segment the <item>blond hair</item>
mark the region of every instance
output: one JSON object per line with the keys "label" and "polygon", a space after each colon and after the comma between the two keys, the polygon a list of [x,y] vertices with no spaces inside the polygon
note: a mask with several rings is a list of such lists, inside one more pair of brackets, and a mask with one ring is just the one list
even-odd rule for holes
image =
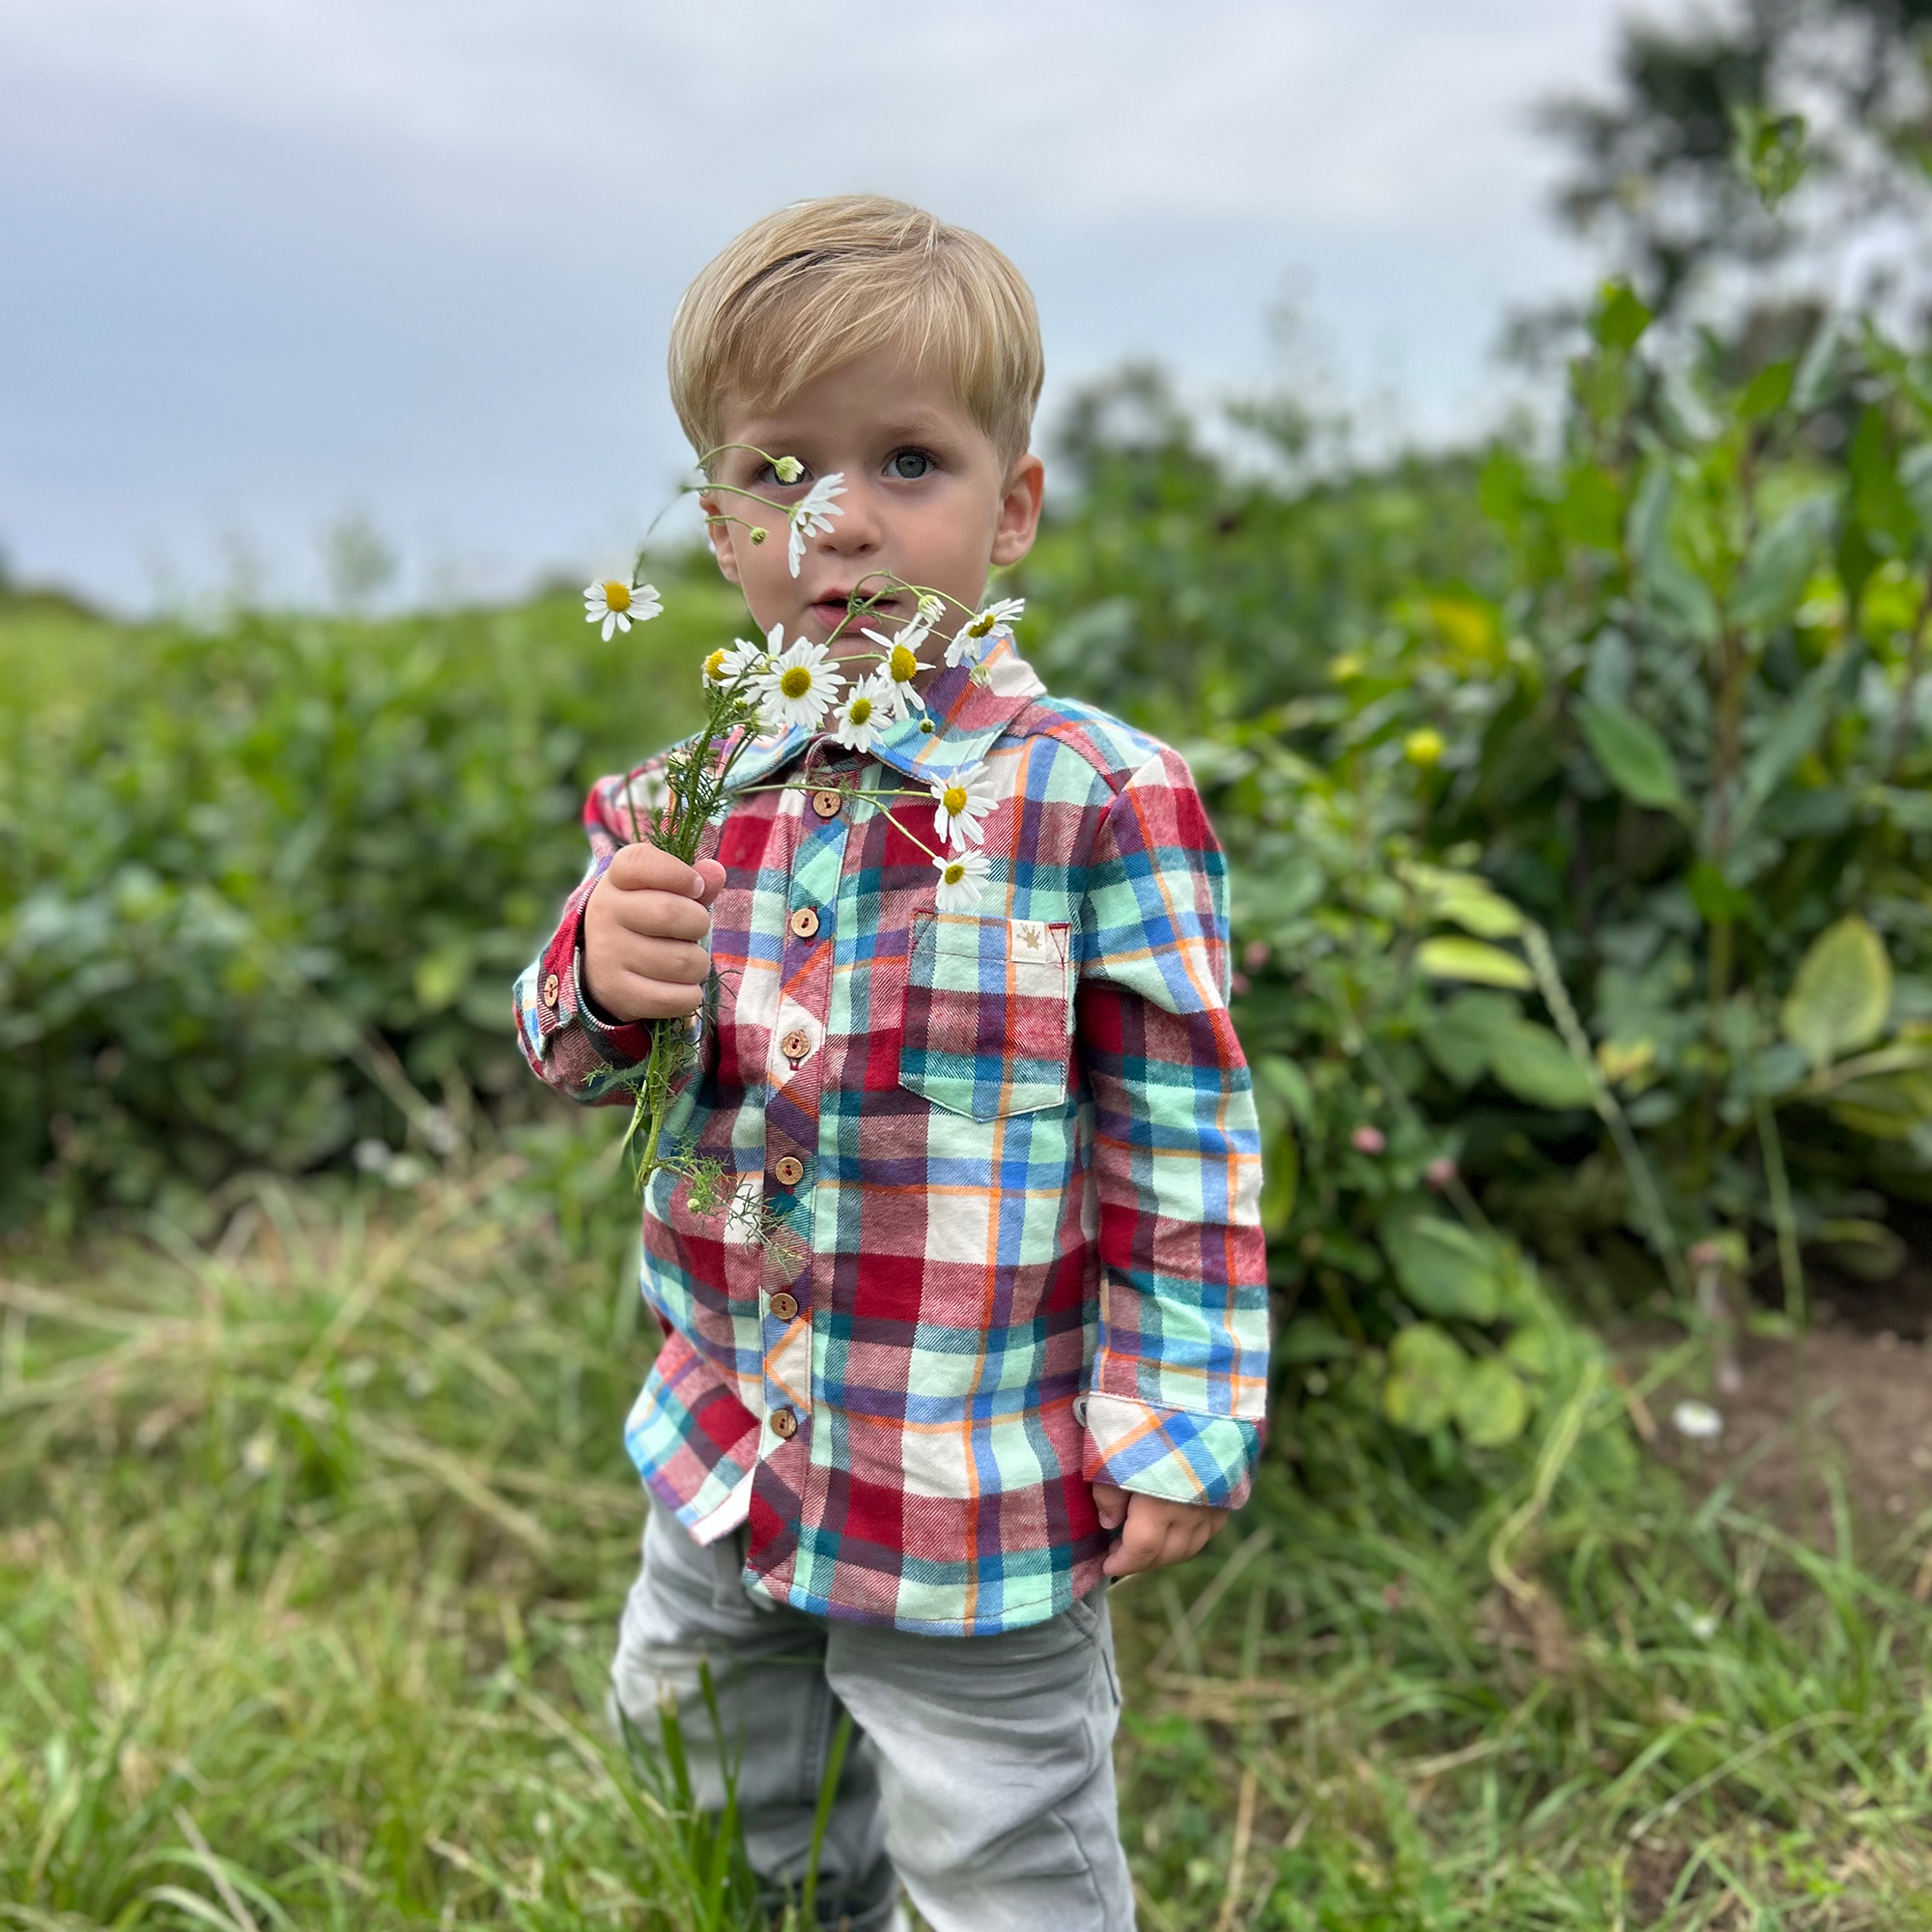
{"label": "blond hair", "polygon": [[1009,464],[1026,451],[1043,372],[1038,322],[1030,289],[1010,260],[984,239],[895,199],[847,194],[792,203],[746,229],[702,270],[681,299],[670,333],[669,377],[672,401],[691,442],[701,455],[721,440],[724,412],[737,404],[777,407],[820,374],[876,350],[896,346],[950,376],[959,401]]}

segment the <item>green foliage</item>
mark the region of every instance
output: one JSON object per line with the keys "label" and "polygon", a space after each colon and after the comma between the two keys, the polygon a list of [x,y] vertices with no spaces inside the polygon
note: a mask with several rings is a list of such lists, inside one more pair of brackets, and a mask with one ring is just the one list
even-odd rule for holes
{"label": "green foliage", "polygon": [[[217,1239],[13,1250],[0,1293],[0,1925],[174,1932],[212,1926],[392,1932],[442,1923],[538,1932],[763,1932],[734,1843],[688,1806],[668,1749],[640,1777],[606,1726],[607,1663],[642,1510],[620,1425],[651,1346],[629,1275],[629,1203],[608,1116],[518,1134],[515,1151],[458,1177],[242,1189]],[[1810,1932],[1925,1924],[1932,1885],[1927,1779],[1932,1615],[1912,1589],[1928,1524],[1899,1520],[1891,1548],[1814,1549],[1719,1493],[1700,1509],[1629,1451],[1620,1404],[1598,1379],[1492,1496],[1465,1478],[1456,1514],[1377,1439],[1377,1378],[1350,1356],[1327,1362],[1328,1394],[1281,1418],[1249,1510],[1200,1559],[1112,1594],[1127,1714],[1119,1754],[1124,1834],[1150,1926],[1666,1928],[1757,1922]],[[1478,1442],[1510,1419],[1508,1383],[1458,1371],[1450,1424]]]}
{"label": "green foliage", "polygon": [[[1526,1325],[1463,1275],[1453,1289],[1416,1261],[1414,1228],[1453,1228],[1472,1242],[1513,1237],[1587,1293],[1639,1298],[1698,1238],[1735,1235],[1747,1274],[1777,1270],[1795,1306],[1803,1244],[1842,1221],[1883,1219],[1885,1192],[1932,1195],[1932,766],[1924,664],[1932,542],[1932,384],[1925,362],[1843,324],[1821,329],[1809,352],[1739,373],[1717,349],[1688,366],[1650,360],[1646,305],[1612,285],[1571,374],[1571,413],[1553,461],[1513,449],[1266,491],[1272,569],[1239,550],[1257,509],[1175,426],[1081,449],[1093,485],[1079,520],[1051,536],[1025,579],[1057,678],[1173,732],[1184,670],[1198,677],[1183,739],[1232,853],[1240,976],[1236,1014],[1256,1065],[1271,1159],[1294,1179],[1264,1201],[1296,1359],[1335,1339],[1388,1366],[1389,1414],[1427,1435],[1458,1414],[1449,1394]],[[1172,586],[1190,554],[1237,653],[1197,643]],[[1229,582],[1272,587],[1273,628],[1251,606],[1221,609]],[[1108,559],[1105,599],[1081,607],[1082,567]],[[1299,613],[1338,582],[1350,592],[1317,627]],[[1524,1385],[1533,1410],[1560,1399],[1561,1383]],[[1418,1316],[1442,1326],[1437,1339],[1405,1341]]]}
{"label": "green foliage", "polygon": [[[116,628],[69,611],[0,613],[0,1215],[35,1206],[71,1225],[91,1201],[145,1203],[175,1187],[187,1202],[245,1165],[298,1171],[332,1159],[362,1136],[444,1150],[473,1120],[474,1100],[514,1106],[526,1089],[509,1022],[507,988],[584,861],[577,816],[586,781],[696,717],[699,646],[729,631],[732,605],[695,577],[659,625],[602,644],[570,600],[368,624],[242,614],[214,632]],[[398,1119],[411,1083],[441,1100],[441,1115]]]}

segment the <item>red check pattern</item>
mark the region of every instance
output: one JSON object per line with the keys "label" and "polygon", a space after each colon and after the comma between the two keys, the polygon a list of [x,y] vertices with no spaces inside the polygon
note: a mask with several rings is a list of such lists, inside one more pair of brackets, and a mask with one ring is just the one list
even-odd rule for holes
{"label": "red check pattern", "polygon": [[[1173,752],[1093,708],[1051,697],[1004,640],[977,678],[948,670],[926,694],[935,730],[904,723],[863,758],[799,730],[747,747],[708,850],[726,869],[712,923],[719,1008],[667,1132],[724,1164],[733,1188],[778,1216],[787,1238],[766,1245],[746,1236],[746,1217],[694,1211],[683,1184],[659,1176],[644,1199],[642,1286],[667,1337],[626,1431],[643,1479],[700,1539],[748,1522],[747,1582],[771,1598],[818,1613],[953,1634],[993,1632],[1052,1616],[1094,1585],[1106,1548],[1090,1492],[1094,1480],[1188,1502],[1238,1504],[1260,1447],[1267,1347],[1258,1135],[1246,1067],[1229,1017],[1225,862],[1185,766]],[[579,1100],[627,1103],[648,1029],[601,1025],[582,1003],[579,933],[587,895],[632,830],[623,778],[596,785],[584,809],[592,860],[550,944],[517,982],[519,1036],[538,1075]],[[936,910],[930,782],[984,761],[998,798],[985,822],[989,889],[971,913]],[[865,793],[829,811],[808,800],[834,781]]]}

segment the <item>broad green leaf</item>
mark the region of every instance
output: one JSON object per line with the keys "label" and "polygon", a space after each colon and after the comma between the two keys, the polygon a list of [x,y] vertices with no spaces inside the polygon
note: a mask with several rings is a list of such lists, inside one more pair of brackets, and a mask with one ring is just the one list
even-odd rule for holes
{"label": "broad green leaf", "polygon": [[1620,705],[1586,702],[1578,707],[1579,722],[1594,755],[1614,786],[1638,806],[1684,814],[1689,809],[1673,755],[1662,735],[1637,714]]}
{"label": "broad green leaf", "polygon": [[1873,549],[1883,555],[1903,555],[1909,552],[1919,526],[1917,510],[1902,482],[1891,434],[1884,412],[1875,405],[1866,408],[1855,431],[1846,456],[1853,481],[1853,507],[1858,522]]}
{"label": "broad green leaf", "polygon": [[1425,1214],[1385,1223],[1378,1232],[1405,1295],[1425,1314],[1482,1322],[1495,1321],[1502,1301],[1501,1256],[1495,1241],[1440,1216]]}
{"label": "broad green leaf", "polygon": [[1283,1113],[1306,1133],[1315,1127],[1317,1116],[1315,1097],[1306,1074],[1294,1061],[1281,1054],[1264,1054],[1257,1057],[1253,1064],[1253,1075],[1258,1100]]}
{"label": "broad green leaf", "polygon": [[1502,1447],[1520,1435],[1529,1420],[1532,1405],[1522,1382],[1506,1361],[1492,1357],[1477,1361],[1463,1378],[1457,1394],[1454,1418],[1463,1436],[1475,1447]]}
{"label": "broad green leaf", "polygon": [[1558,513],[1559,527],[1572,542],[1616,554],[1621,549],[1625,503],[1613,478],[1596,466],[1585,464],[1572,471]]}
{"label": "broad green leaf", "polygon": [[1460,1088],[1470,1087],[1488,1071],[1498,1044],[1519,1016],[1519,1003],[1509,995],[1492,992],[1463,992],[1430,1013],[1418,1031],[1424,1048],[1444,1075]]}
{"label": "broad green leaf", "polygon": [[1260,1211],[1264,1231],[1271,1236],[1285,1234],[1293,1212],[1300,1171],[1299,1142],[1293,1131],[1281,1134],[1272,1144],[1272,1151],[1266,1161],[1264,1180],[1260,1203]]}
{"label": "broad green leaf", "polygon": [[1273,1350],[1275,1361],[1287,1364],[1300,1364],[1348,1359],[1355,1353],[1355,1348],[1325,1316],[1299,1316],[1290,1321],[1282,1331]]}
{"label": "broad green leaf", "polygon": [[1842,667],[1835,659],[1821,667],[1778,713],[1746,763],[1739,810],[1732,830],[1733,841],[1741,839],[1746,830],[1816,744],[1837,705]]}
{"label": "broad green leaf", "polygon": [[1608,348],[1628,351],[1640,339],[1652,321],[1653,313],[1625,282],[1609,282],[1603,287],[1592,322],[1592,332],[1599,344]]}
{"label": "broad green leaf", "polygon": [[1520,936],[1526,923],[1520,911],[1477,874],[1411,862],[1398,867],[1399,875],[1421,895],[1435,916],[1448,921],[1482,938],[1492,939]]}
{"label": "broad green leaf", "polygon": [[1699,860],[1690,870],[1686,882],[1690,895],[1699,914],[1709,924],[1731,923],[1745,919],[1752,909],[1753,902],[1748,895],[1731,885],[1719,867],[1707,860]]}
{"label": "broad green leaf", "polygon": [[1687,566],[1673,540],[1672,526],[1677,482],[1666,463],[1658,460],[1647,469],[1633,500],[1627,541],[1638,583],[1655,613],[1690,637],[1704,642],[1716,638],[1719,630],[1718,606],[1707,585]]}
{"label": "broad green leaf", "polygon": [[1534,1105],[1559,1110],[1592,1105],[1594,1090],[1591,1074],[1576,1061],[1555,1032],[1537,1023],[1519,1018],[1500,1040],[1491,1065],[1495,1078],[1514,1096]]}
{"label": "broad green leaf", "polygon": [[1417,949],[1417,962],[1424,974],[1433,979],[1462,981],[1525,991],[1535,983],[1530,968],[1517,955],[1477,940],[1454,936],[1439,936],[1426,941]]}
{"label": "broad green leaf", "polygon": [[1401,1330],[1389,1348],[1390,1372],[1382,1392],[1382,1409],[1392,1424],[1414,1433],[1428,1435],[1451,1421],[1459,1394],[1469,1366],[1468,1355],[1449,1334],[1426,1321]]}
{"label": "broad green leaf", "polygon": [[1733,620],[1744,627],[1773,629],[1788,620],[1802,599],[1818,555],[1830,538],[1836,512],[1835,498],[1820,492],[1796,502],[1761,529],[1753,541],[1729,600]]}
{"label": "broad green leaf", "polygon": [[1902,457],[1898,466],[1899,480],[1924,532],[1932,535],[1932,442],[1916,446]]}
{"label": "broad green leaf", "polygon": [[1793,390],[1794,364],[1787,358],[1767,364],[1752,377],[1738,396],[1734,407],[1738,416],[1745,421],[1755,421],[1775,413],[1785,406]]}
{"label": "broad green leaf", "polygon": [[1841,312],[1834,307],[1828,310],[1812,336],[1798,366],[1790,400],[1794,409],[1806,414],[1826,401],[1837,379],[1840,341]]}
{"label": "broad green leaf", "polygon": [[1899,1071],[1850,1081],[1833,1091],[1830,1107],[1835,1119],[1854,1130],[1880,1139],[1907,1139],[1932,1118],[1932,1077],[1922,1072]]}
{"label": "broad green leaf", "polygon": [[1853,914],[1841,919],[1822,933],[1806,952],[1780,1013],[1784,1035],[1806,1052],[1814,1068],[1821,1069],[1842,1055],[1869,1043],[1883,1028],[1890,1004],[1893,975],[1882,937],[1862,917]]}
{"label": "broad green leaf", "polygon": [[1504,1355],[1518,1371],[1534,1378],[1546,1378],[1555,1374],[1560,1366],[1559,1328],[1546,1321],[1520,1327],[1511,1334],[1503,1349]]}

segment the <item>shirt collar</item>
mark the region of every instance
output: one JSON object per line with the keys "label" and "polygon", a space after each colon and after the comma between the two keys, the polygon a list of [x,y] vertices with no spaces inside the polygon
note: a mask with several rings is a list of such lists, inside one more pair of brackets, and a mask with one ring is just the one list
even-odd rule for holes
{"label": "shirt collar", "polygon": [[[980,661],[979,682],[970,664],[941,669],[924,692],[926,709],[895,722],[874,740],[870,755],[904,777],[924,783],[940,782],[979,763],[1012,720],[1046,690],[1041,680],[1017,653],[1009,634],[996,634]],[[794,727],[778,736],[753,738],[735,762],[724,790],[733,794],[781,771],[826,733]],[[922,718],[930,718],[934,727],[929,733],[921,729]]]}

